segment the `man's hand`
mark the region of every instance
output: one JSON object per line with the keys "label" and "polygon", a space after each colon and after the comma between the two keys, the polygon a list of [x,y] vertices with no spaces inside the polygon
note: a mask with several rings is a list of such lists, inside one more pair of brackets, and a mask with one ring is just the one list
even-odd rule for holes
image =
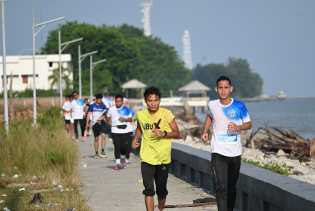
{"label": "man's hand", "polygon": [[201,137],[201,138],[203,142],[208,142],[209,136],[208,132],[204,132]]}
{"label": "man's hand", "polygon": [[137,149],[140,145],[140,143],[138,139],[136,138],[134,138],[132,142],[132,147],[133,149]]}
{"label": "man's hand", "polygon": [[165,136],[165,132],[160,130],[161,129],[155,129],[152,131],[154,135],[154,137],[159,138],[161,138]]}
{"label": "man's hand", "polygon": [[232,122],[231,121],[228,125],[228,132],[236,133],[240,132],[241,129],[240,126],[239,126]]}

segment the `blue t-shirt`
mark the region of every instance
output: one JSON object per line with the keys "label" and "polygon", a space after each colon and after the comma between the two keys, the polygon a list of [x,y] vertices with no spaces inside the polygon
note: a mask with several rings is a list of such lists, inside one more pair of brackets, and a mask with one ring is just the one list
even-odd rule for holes
{"label": "blue t-shirt", "polygon": [[106,113],[108,109],[105,105],[104,103],[96,104],[98,103],[94,103],[89,106],[88,112],[91,113],[91,117],[92,125],[94,125],[101,116]]}

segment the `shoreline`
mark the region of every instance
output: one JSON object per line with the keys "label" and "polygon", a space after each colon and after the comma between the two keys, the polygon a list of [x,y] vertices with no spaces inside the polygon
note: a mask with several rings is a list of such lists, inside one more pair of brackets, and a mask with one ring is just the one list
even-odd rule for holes
{"label": "shoreline", "polygon": [[[274,164],[287,167],[290,169],[290,173],[289,177],[315,185],[315,158],[310,158],[310,161],[305,162],[301,162],[298,160],[289,158],[287,154],[280,150],[278,153],[265,153],[258,149],[254,149],[248,148],[243,146],[242,160],[249,160],[261,163],[262,164]],[[188,135],[185,140],[181,139],[174,140],[172,141],[179,144],[183,144],[201,150],[206,151],[210,153],[210,146],[203,143],[199,138],[190,136]]]}

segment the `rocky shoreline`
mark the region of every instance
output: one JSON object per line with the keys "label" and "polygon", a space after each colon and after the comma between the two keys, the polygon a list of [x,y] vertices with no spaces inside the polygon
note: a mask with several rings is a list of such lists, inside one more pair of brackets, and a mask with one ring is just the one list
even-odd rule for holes
{"label": "rocky shoreline", "polygon": [[[284,134],[288,134],[289,138],[285,137],[272,136],[272,133],[267,135],[265,132],[272,129],[264,129],[260,128],[254,132],[249,132],[245,134],[242,134],[243,150],[242,160],[252,161],[261,165],[268,164],[276,165],[288,169],[288,176],[308,183],[315,184],[315,158],[313,157],[315,140],[304,140],[293,131],[291,131],[284,129]],[[175,143],[183,144],[202,150],[210,152],[210,143],[204,143],[200,138],[201,128],[200,123],[194,122],[189,123],[185,120],[177,119],[177,120],[183,139],[179,140],[174,140]],[[266,144],[278,147],[269,151],[261,146],[266,146]],[[258,139],[258,137],[263,137],[266,139]],[[274,142],[274,145],[270,144]],[[285,149],[284,151],[281,147]]]}
{"label": "rocky shoreline", "polygon": [[[298,180],[313,184],[315,185],[315,159],[312,158],[305,162],[301,162],[297,159],[291,159],[288,154],[283,151],[279,151],[278,153],[265,153],[257,149],[253,149],[245,147],[243,147],[242,159],[244,159],[258,162],[262,164],[276,164],[280,166],[285,166],[290,169],[290,175],[288,176]],[[198,137],[187,136],[185,140],[175,140],[173,141],[179,144],[183,144],[202,150],[210,152],[210,144],[204,144]]]}

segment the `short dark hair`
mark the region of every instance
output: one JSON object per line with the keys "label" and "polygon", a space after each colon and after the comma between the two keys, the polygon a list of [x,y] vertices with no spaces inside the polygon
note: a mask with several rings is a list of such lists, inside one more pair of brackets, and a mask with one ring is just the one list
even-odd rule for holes
{"label": "short dark hair", "polygon": [[103,97],[103,95],[99,93],[95,95],[95,98],[98,99],[102,99]]}
{"label": "short dark hair", "polygon": [[119,98],[124,99],[124,96],[121,94],[116,94],[114,98],[116,99]]}
{"label": "short dark hair", "polygon": [[150,95],[155,95],[159,97],[160,98],[161,98],[161,94],[159,89],[155,87],[151,86],[152,87],[149,87],[145,90],[144,95],[144,99],[145,99]]}
{"label": "short dark hair", "polygon": [[72,96],[77,95],[78,95],[78,92],[77,91],[73,91],[72,94]]}
{"label": "short dark hair", "polygon": [[228,81],[230,86],[231,84],[232,86],[232,83],[229,77],[225,76],[221,76],[217,79],[216,84],[217,87],[219,85],[217,84],[221,81]]}

